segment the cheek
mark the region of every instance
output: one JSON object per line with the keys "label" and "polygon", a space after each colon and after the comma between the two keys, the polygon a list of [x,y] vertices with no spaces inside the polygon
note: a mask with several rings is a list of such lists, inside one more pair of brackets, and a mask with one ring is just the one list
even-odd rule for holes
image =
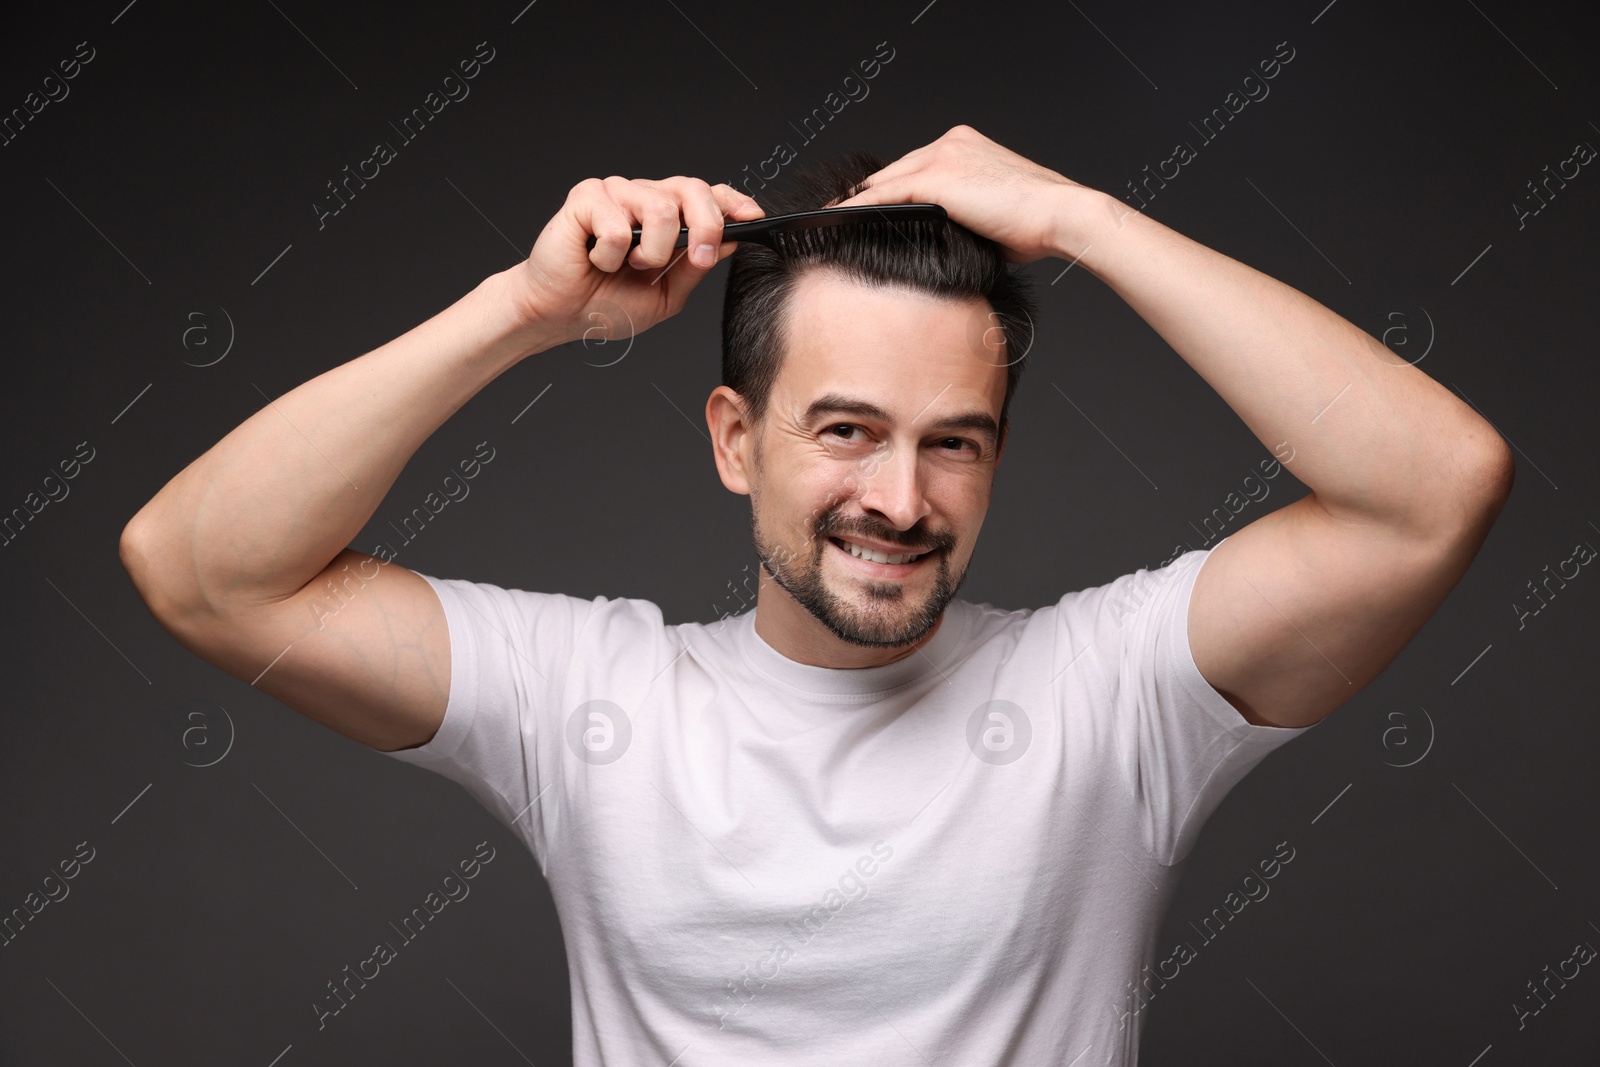
{"label": "cheek", "polygon": [[788,474],[785,491],[809,511],[822,512],[842,501],[858,495],[870,484],[872,469],[862,464],[859,457],[824,451],[798,464]]}
{"label": "cheek", "polygon": [[948,466],[929,473],[925,480],[925,492],[930,502],[949,524],[959,527],[975,527],[981,523],[989,504],[992,485],[992,468],[971,464],[958,467]]}
{"label": "cheek", "polygon": [[763,536],[769,540],[798,545],[811,539],[817,522],[839,499],[837,480],[820,477],[817,464],[786,469],[769,468],[753,496],[759,512],[759,522]]}

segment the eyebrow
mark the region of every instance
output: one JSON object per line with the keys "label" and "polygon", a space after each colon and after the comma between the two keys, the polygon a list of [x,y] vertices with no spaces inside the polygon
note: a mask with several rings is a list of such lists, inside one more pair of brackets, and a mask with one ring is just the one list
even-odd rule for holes
{"label": "eyebrow", "polygon": [[[892,422],[890,414],[879,406],[867,401],[831,392],[818,398],[806,408],[805,421],[812,425],[821,415],[846,414],[883,422]],[[977,432],[985,436],[991,445],[999,439],[999,426],[992,416],[983,411],[969,411],[944,417],[928,428],[930,432],[943,430],[964,429]]]}

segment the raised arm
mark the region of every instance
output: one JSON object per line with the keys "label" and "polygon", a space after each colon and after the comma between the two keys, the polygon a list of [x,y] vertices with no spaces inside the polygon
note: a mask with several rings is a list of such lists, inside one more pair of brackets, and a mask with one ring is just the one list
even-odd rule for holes
{"label": "raised arm", "polygon": [[1422,371],[1394,356],[1371,336],[1292,287],[1184,237],[1116,200],[1037,165],[968,128],[959,127],[881,170],[851,203],[931,201],[944,205],[953,219],[1003,244],[1017,262],[1055,256],[1076,262],[1107,284],[1139,313],[1312,492],[1250,523],[1216,546],[1196,579],[1187,620],[1192,653],[1201,674],[1253,724],[1294,727],[1312,724],[1361,690],[1397,656],[1465,572],[1510,492],[1514,467],[1509,449],[1489,424]]}
{"label": "raised arm", "polygon": [[[121,559],[154,617],[189,650],[343,735],[384,751],[414,746],[430,740],[443,718],[449,691],[449,644],[441,606],[426,582],[412,571],[346,547],[366,524],[406,463],[426,438],[490,381],[525,357],[582,336],[596,312],[639,332],[680,310],[691,290],[734,244],[720,242],[723,220],[760,217],[755,202],[730,188],[681,177],[659,181],[611,179],[581,182],[542,232],[527,260],[489,277],[447,309],[379,348],[313,378],[259,410],[172,479],[128,522],[121,539]],[[672,249],[681,224],[690,226],[690,256]],[[631,229],[640,224],[644,232],[638,247],[629,252]]]}
{"label": "raised arm", "polygon": [[1253,724],[1294,727],[1312,724],[1353,697],[1393,661],[1461,579],[1510,493],[1514,471],[1512,453],[1492,426],[1444,387],[1339,315],[1295,289],[1141,215],[1102,205],[1102,215],[1080,232],[1083,265],[1125,299],[1224,400],[1260,440],[1311,490],[1307,495],[1246,525],[1213,549],[1194,586],[1188,621],[1191,652],[1203,676]]}

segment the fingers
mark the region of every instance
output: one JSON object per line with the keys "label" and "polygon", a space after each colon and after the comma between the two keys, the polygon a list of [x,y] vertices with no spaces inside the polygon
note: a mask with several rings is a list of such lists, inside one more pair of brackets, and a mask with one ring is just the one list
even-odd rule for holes
{"label": "fingers", "polygon": [[865,179],[869,188],[833,206],[852,206],[909,202],[925,199],[917,194],[913,179],[935,167],[941,158],[949,161],[964,160],[990,141],[968,125],[957,125],[934,141],[912,150]]}
{"label": "fingers", "polygon": [[[613,176],[601,181],[601,193],[629,218],[630,240],[633,226],[641,230],[638,245],[629,253],[627,243],[620,243],[621,257],[633,267],[662,266],[669,260],[678,233],[680,208],[675,198],[646,181]],[[591,257],[601,269],[616,270],[621,264],[614,255],[608,254],[603,262]]]}
{"label": "fingers", "polygon": [[588,259],[598,269],[612,273],[620,267],[629,250],[634,219],[609,193],[603,180],[591,178],[579,183],[570,191],[565,209],[577,224],[576,236],[581,245],[592,233],[596,244],[588,253]]}
{"label": "fingers", "polygon": [[745,221],[762,217],[765,212],[754,199],[724,183],[710,188],[725,217],[735,221]]}
{"label": "fingers", "polygon": [[[687,259],[698,269],[708,269],[735,246],[720,239],[726,219],[742,220],[761,217],[763,212],[753,199],[727,185],[712,186],[700,179],[680,176],[661,180],[613,178],[591,179],[577,185],[569,196],[569,210],[584,232],[595,236],[595,246],[587,255],[594,267],[611,273],[621,268],[624,262],[637,269],[661,268],[686,256],[676,245],[681,228],[687,227]],[[634,226],[641,230],[638,245],[629,251]]]}
{"label": "fingers", "polygon": [[709,185],[700,180],[680,177],[665,180],[655,184],[673,192],[679,200],[683,226],[688,230],[685,246],[689,260],[697,267],[708,268],[716,263],[716,247],[719,243],[723,222],[723,212]]}
{"label": "fingers", "polygon": [[872,179],[869,187],[856,195],[842,201],[837,206],[851,206],[919,202],[915,182],[918,176],[914,171],[906,170],[896,174],[890,174],[896,163]]}
{"label": "fingers", "polygon": [[713,187],[698,179],[683,177],[674,177],[652,184],[671,191],[680,198],[684,225],[688,228],[686,246],[690,263],[702,269],[708,269],[718,261],[723,227],[726,221],[761,217],[763,212],[753,199],[724,184]]}
{"label": "fingers", "polygon": [[863,180],[867,188],[833,206],[852,206],[908,202],[916,200],[910,180],[923,172],[938,142],[911,151]]}
{"label": "fingers", "polygon": [[[711,189],[725,222],[748,221],[764,217],[765,212],[756,200],[726,184],[719,184]],[[736,242],[725,240],[717,250],[718,260],[732,253],[737,246]]]}

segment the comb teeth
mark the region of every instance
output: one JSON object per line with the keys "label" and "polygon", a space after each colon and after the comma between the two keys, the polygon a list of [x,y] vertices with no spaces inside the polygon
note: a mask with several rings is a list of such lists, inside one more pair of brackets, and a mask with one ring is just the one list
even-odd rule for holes
{"label": "comb teeth", "polygon": [[851,223],[840,225],[773,230],[767,237],[765,243],[776,251],[790,255],[808,255],[819,254],[838,244],[840,240],[864,231],[891,231],[900,235],[913,244],[933,243],[939,235],[938,223],[924,220]]}

